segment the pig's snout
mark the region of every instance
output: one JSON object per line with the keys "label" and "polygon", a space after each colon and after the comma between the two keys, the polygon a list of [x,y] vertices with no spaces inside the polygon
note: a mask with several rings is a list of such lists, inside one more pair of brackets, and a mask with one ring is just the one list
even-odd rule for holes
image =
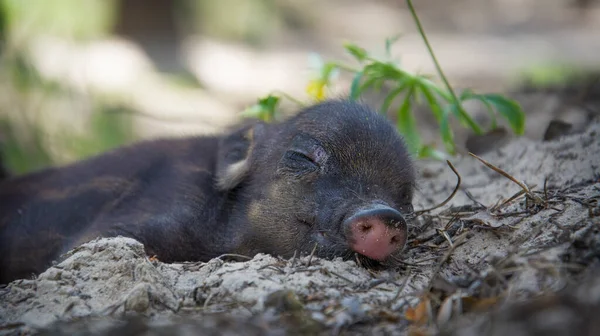
{"label": "pig's snout", "polygon": [[401,213],[389,207],[382,205],[374,205],[374,206],[360,210],[344,221],[344,225],[349,233],[349,243],[352,250],[365,256],[375,260],[383,260],[395,252],[403,248],[406,242],[407,232],[407,228],[406,223]]}

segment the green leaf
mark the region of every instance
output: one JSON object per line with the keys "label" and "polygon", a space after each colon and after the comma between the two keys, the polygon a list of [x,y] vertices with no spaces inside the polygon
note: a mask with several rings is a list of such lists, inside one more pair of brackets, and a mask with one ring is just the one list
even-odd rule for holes
{"label": "green leaf", "polygon": [[337,69],[337,64],[333,62],[327,62],[329,63],[325,63],[321,69],[320,77],[325,83],[329,84],[332,76]]}
{"label": "green leaf", "polygon": [[381,112],[383,113],[387,113],[393,101],[401,92],[405,91],[408,85],[408,81],[404,80],[405,81],[400,81],[398,86],[391,91],[385,98],[382,104],[381,108]]}
{"label": "green leaf", "polygon": [[376,61],[364,67],[363,71],[367,77],[371,77],[378,78],[382,80],[390,80],[397,81],[402,79],[406,77],[411,77],[407,73],[400,70],[394,64],[390,63],[384,63]]}
{"label": "green leaf", "polygon": [[270,122],[274,119],[276,112],[276,108],[280,100],[279,96],[271,95],[267,95],[269,96],[259,99],[257,103],[249,107],[240,114],[245,117],[257,118],[266,122]]}
{"label": "green leaf", "polygon": [[268,95],[267,97],[262,99],[258,102],[261,102],[259,103],[265,106],[270,110],[275,110],[277,104],[279,103],[280,99],[278,96],[272,95]]}
{"label": "green leaf", "polygon": [[450,159],[450,156],[440,151],[429,145],[423,145],[419,150],[417,158],[431,158],[442,161]]}
{"label": "green leaf", "polygon": [[354,44],[350,43],[345,43],[344,46],[345,49],[360,62],[364,61],[367,58],[368,54],[366,50]]}
{"label": "green leaf", "polygon": [[360,85],[363,76],[363,72],[357,72],[353,78],[350,90],[350,99],[353,100],[357,100],[360,95],[362,91]]}
{"label": "green leaf", "polygon": [[401,34],[397,34],[393,36],[385,39],[385,46],[386,56],[389,58],[391,58],[391,48],[394,43],[401,37]]}
{"label": "green leaf", "polygon": [[429,86],[424,84],[422,80],[416,80],[415,86],[419,93],[424,97],[428,104],[433,114],[440,126],[440,133],[441,137],[446,149],[449,153],[454,154],[456,151],[454,138],[452,130],[449,124],[449,110],[441,107],[438,102],[434,92],[431,91]]}
{"label": "green leaf", "polygon": [[380,80],[380,79],[376,77],[374,78],[370,78],[365,81],[360,88],[361,93],[362,92],[366,89],[376,84],[378,80],[379,82]]}
{"label": "green leaf", "polygon": [[446,89],[438,87],[438,86],[425,76],[418,76],[417,75],[416,80],[420,86],[426,88],[430,91],[435,93],[439,96],[443,98],[446,102],[450,103],[454,102],[452,96]]}
{"label": "green leaf", "polygon": [[421,81],[416,81],[415,85],[419,93],[424,97],[428,104],[434,116],[439,123],[443,117],[444,112],[443,112],[441,107],[435,96],[435,93],[430,90],[428,86],[424,85]]}
{"label": "green leaf", "polygon": [[481,101],[494,106],[497,112],[506,119],[509,123],[515,134],[519,135],[523,135],[525,130],[525,114],[522,109],[520,105],[515,101],[498,94],[482,94],[478,96]]}
{"label": "green leaf", "polygon": [[453,133],[449,125],[449,113],[447,111],[443,111],[441,120],[440,121],[440,132],[446,151],[452,155],[456,153],[455,143]]}
{"label": "green leaf", "polygon": [[491,104],[484,99],[482,99],[480,95],[476,94],[470,89],[465,89],[461,94],[459,98],[461,101],[474,100],[472,99],[479,100],[486,108],[486,110],[490,116],[492,120],[489,130],[495,129],[497,125],[497,121],[496,114]]}
{"label": "green leaf", "polygon": [[381,67],[381,74],[383,78],[391,80],[396,80],[396,81],[405,79],[407,77],[411,79],[414,77],[405,72],[400,70],[395,64],[391,63],[380,63]]}
{"label": "green leaf", "polygon": [[421,145],[420,142],[420,138],[417,129],[416,121],[413,114],[411,110],[412,104],[412,92],[415,88],[411,87],[404,100],[398,110],[397,117],[397,128],[404,137],[408,147],[411,153],[417,154]]}
{"label": "green leaf", "polygon": [[386,82],[384,81],[386,80],[382,79],[377,81],[374,83],[374,89],[378,91],[381,91],[382,88],[384,83]]}
{"label": "green leaf", "polygon": [[450,110],[461,123],[463,126],[471,128],[478,136],[484,133],[481,127],[464,109],[460,104],[460,101],[457,102],[453,102],[448,105],[448,107]]}

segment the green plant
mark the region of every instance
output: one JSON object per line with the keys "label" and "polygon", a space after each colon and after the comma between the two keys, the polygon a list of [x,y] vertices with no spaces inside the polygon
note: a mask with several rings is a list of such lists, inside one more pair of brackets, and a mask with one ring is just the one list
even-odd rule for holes
{"label": "green plant", "polygon": [[[464,126],[469,128],[478,135],[487,132],[463,108],[462,103],[469,100],[478,100],[485,106],[492,116],[492,128],[496,127],[496,113],[506,119],[514,132],[518,135],[523,135],[525,124],[525,116],[518,103],[499,94],[479,94],[467,89],[458,95],[453,90],[440,67],[422,27],[411,0],[406,0],[419,32],[435,65],[444,86],[436,85],[429,76],[411,73],[401,68],[398,63],[392,60],[391,47],[400,36],[389,38],[385,41],[386,59],[379,59],[372,56],[364,49],[354,44],[344,44],[345,50],[357,60],[361,67],[355,68],[338,61],[322,62],[318,69],[318,75],[307,85],[307,92],[317,101],[324,99],[326,90],[338,70],[351,72],[354,77],[349,91],[350,99],[357,99],[368,88],[380,89],[384,84],[391,84],[390,90],[384,99],[380,109],[381,113],[387,113],[395,100],[402,99],[396,111],[398,131],[405,137],[410,150],[420,158],[429,157],[442,159],[457,152],[452,129],[449,122],[451,117],[455,118]],[[440,127],[440,134],[446,153],[439,151],[431,144],[423,144],[418,132],[416,121],[412,107],[420,101],[426,102]],[[245,110],[243,115],[269,121],[275,118],[282,93],[273,93],[261,99],[254,105]]]}
{"label": "green plant", "polygon": [[[11,96],[11,104],[6,112],[5,106],[0,106],[0,151],[4,165],[12,174],[22,174],[50,166],[64,164],[74,160],[82,159],[133,141],[135,137],[132,131],[130,115],[136,112],[115,104],[110,99],[94,95],[84,96],[72,91],[58,82],[44,78],[30,62],[23,52],[17,49],[0,58],[0,85],[2,94]],[[44,113],[60,116],[62,112],[55,107],[72,100],[90,105],[91,113],[84,132],[70,131],[68,125],[64,131],[56,132],[49,131],[53,126],[47,127],[43,120]],[[1,101],[7,101],[4,97]]]}

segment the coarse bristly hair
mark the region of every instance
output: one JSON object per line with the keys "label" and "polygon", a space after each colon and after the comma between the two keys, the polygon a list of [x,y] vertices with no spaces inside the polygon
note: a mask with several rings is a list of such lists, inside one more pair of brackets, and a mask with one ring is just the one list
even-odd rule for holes
{"label": "coarse bristly hair", "polygon": [[253,255],[259,252],[288,257],[297,252],[308,254],[317,246],[315,252],[318,257],[356,259],[364,266],[389,263],[372,260],[351,250],[351,235],[345,221],[360,209],[375,203],[387,205],[405,215],[410,214],[415,180],[414,166],[402,138],[386,118],[364,104],[336,98],[304,108],[297,114],[279,123],[248,122],[221,136],[202,136],[144,141],[62,167],[53,167],[0,182],[0,282],[40,273],[63,252],[99,236],[110,237],[121,235],[137,239],[144,244],[147,253],[165,262],[204,261],[228,253]]}

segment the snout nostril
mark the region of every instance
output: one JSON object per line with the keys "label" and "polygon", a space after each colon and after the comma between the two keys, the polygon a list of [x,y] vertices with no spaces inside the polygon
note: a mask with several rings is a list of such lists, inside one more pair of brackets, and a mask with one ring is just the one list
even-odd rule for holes
{"label": "snout nostril", "polygon": [[368,222],[362,222],[360,226],[360,230],[364,233],[365,233],[372,229],[372,225]]}

